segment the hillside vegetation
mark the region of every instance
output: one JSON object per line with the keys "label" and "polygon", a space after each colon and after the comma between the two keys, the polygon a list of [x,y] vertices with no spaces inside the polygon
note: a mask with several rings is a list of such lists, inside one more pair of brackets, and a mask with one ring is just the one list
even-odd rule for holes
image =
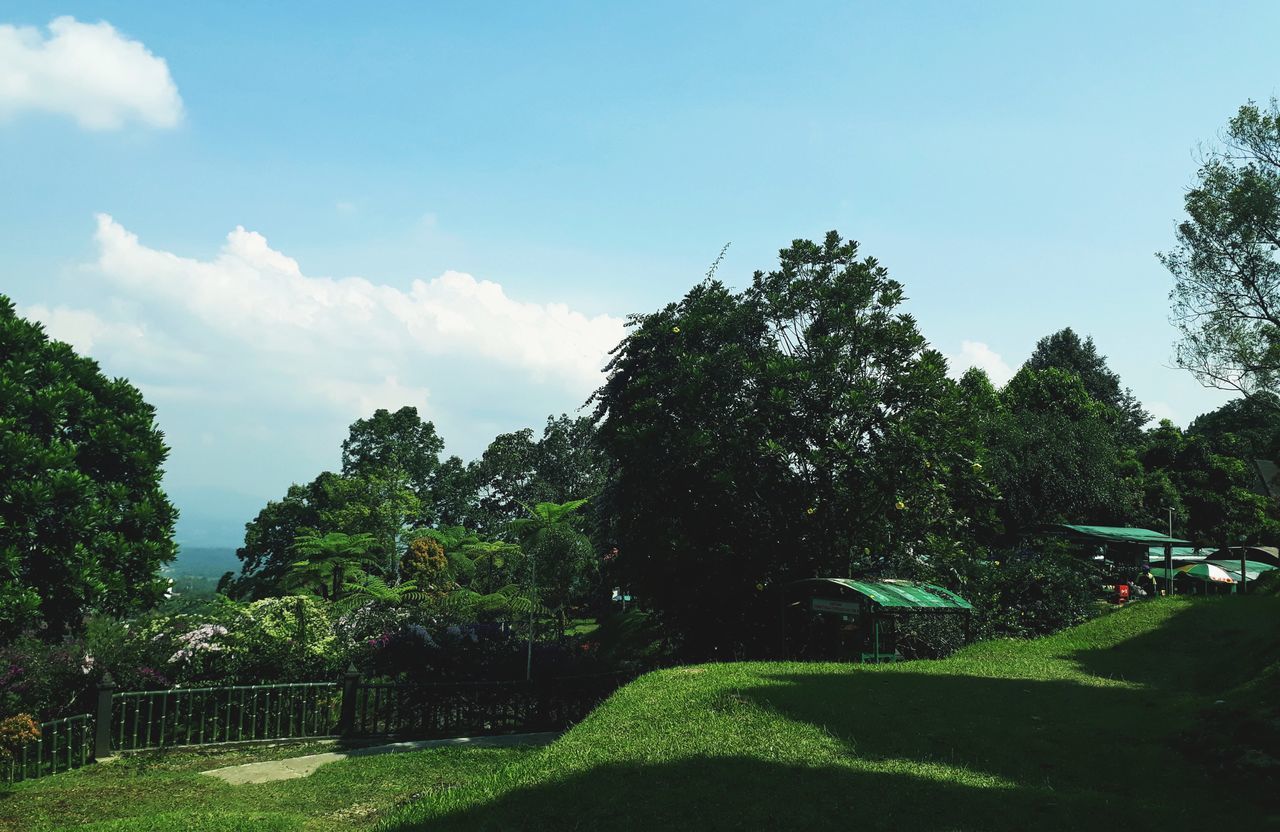
{"label": "hillside vegetation", "polygon": [[1280,827],[1280,806],[1274,804],[1279,753],[1280,598],[1260,595],[1203,600],[1179,598],[1141,603],[1045,639],[979,643],[946,660],[874,667],[837,664],[747,663],[683,667],[649,674],[624,688],[556,743],[544,749],[443,749],[333,762],[307,778],[236,787],[199,775],[199,770],[265,756],[307,753],[313,748],[192,751],[130,757],[0,790],[0,829],[207,832],[250,830],[473,830],[717,829],[1076,830],[1108,825],[1140,830],[1266,829]]}
{"label": "hillside vegetation", "polygon": [[1046,639],[979,643],[946,660],[876,667],[833,664],[749,663],[686,667],[649,674],[625,688],[557,743],[457,789],[429,796],[384,822],[385,829],[823,829],[1004,830],[1089,828],[1105,822],[1134,829],[1272,828],[1278,811],[1261,803],[1274,788],[1276,749],[1257,731],[1238,734],[1226,719],[1266,721],[1257,701],[1280,660],[1280,598],[1233,597],[1216,600],[1169,599],[1138,604]]}

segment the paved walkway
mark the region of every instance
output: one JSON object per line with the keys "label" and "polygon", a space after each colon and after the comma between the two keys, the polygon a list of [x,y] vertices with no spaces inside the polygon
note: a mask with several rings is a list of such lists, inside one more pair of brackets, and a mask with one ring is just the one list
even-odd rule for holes
{"label": "paved walkway", "polygon": [[547,745],[559,736],[559,732],[545,732],[469,738],[471,737],[403,742],[376,746],[316,754],[279,760],[244,764],[205,771],[203,774],[215,777],[233,785],[268,782],[303,777],[311,774],[321,765],[349,758],[380,754],[408,752],[439,747],[453,746],[484,747],[536,746]]}

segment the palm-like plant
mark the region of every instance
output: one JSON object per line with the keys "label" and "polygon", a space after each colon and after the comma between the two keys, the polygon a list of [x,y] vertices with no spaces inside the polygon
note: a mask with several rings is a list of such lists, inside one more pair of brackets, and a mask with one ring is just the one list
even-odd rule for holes
{"label": "palm-like plant", "polygon": [[421,601],[429,597],[428,593],[418,587],[415,581],[407,580],[393,586],[387,583],[380,576],[359,572],[355,579],[346,583],[344,588],[345,594],[336,604],[341,608],[352,608],[371,602],[395,605]]}
{"label": "palm-like plant", "polygon": [[339,532],[322,533],[311,531],[295,537],[294,551],[303,558],[294,563],[286,576],[286,585],[295,589],[309,589],[328,601],[339,601],[352,580],[370,577],[364,568],[380,569],[379,561],[369,554],[377,542],[371,534],[351,535]]}
{"label": "palm-like plant", "polygon": [[[529,624],[526,661],[526,678],[531,678],[532,649],[534,622],[534,610],[540,606],[537,582],[537,556],[540,545],[554,532],[568,526],[568,518],[577,510],[587,503],[586,498],[562,503],[540,502],[532,507],[522,504],[529,516],[511,521],[510,528],[516,534],[531,562]],[[562,634],[564,629],[564,616],[562,608],[560,614],[560,628]]]}

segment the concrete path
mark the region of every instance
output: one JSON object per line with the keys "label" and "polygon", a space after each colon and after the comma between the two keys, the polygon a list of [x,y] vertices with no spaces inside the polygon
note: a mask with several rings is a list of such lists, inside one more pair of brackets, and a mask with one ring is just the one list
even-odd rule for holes
{"label": "concrete path", "polygon": [[533,746],[547,745],[559,736],[559,732],[544,732],[483,737],[412,741],[309,755],[280,760],[244,764],[209,770],[202,773],[222,780],[233,785],[268,782],[303,777],[311,774],[321,765],[349,758],[380,754],[409,752],[448,746],[488,747]]}

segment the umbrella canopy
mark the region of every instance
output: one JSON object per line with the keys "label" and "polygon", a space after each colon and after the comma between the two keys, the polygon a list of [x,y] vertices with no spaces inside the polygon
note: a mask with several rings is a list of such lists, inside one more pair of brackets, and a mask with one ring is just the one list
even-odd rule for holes
{"label": "umbrella canopy", "polygon": [[[1245,569],[1252,574],[1275,570],[1278,568],[1271,564],[1250,560],[1245,561]],[[1210,563],[1224,568],[1229,570],[1238,572],[1240,568],[1241,562],[1237,560],[1213,559]]]}
{"label": "umbrella canopy", "polygon": [[1197,563],[1181,567],[1173,571],[1206,581],[1225,583],[1236,583],[1236,579],[1226,570],[1219,566],[1209,563]]}

